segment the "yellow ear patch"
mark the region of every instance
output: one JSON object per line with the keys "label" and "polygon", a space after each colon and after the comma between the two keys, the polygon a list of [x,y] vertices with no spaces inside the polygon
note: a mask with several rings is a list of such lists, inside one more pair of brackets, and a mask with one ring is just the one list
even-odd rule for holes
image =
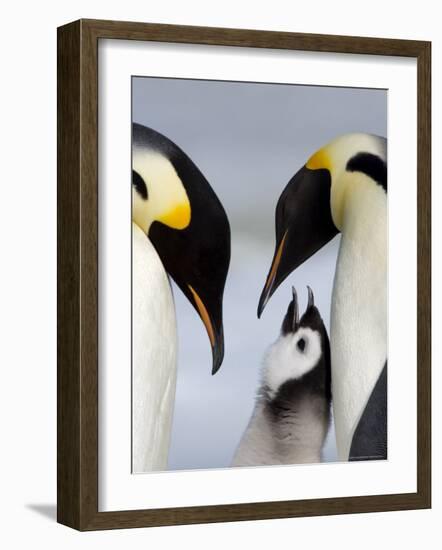
{"label": "yellow ear patch", "polygon": [[181,203],[177,205],[173,208],[165,212],[158,217],[158,221],[174,229],[180,230],[184,229],[189,225],[191,217],[191,211],[189,202]]}
{"label": "yellow ear patch", "polygon": [[327,152],[326,148],[322,148],[312,155],[307,162],[306,167],[313,170],[320,169],[326,169],[331,170],[331,162],[329,154]]}
{"label": "yellow ear patch", "polygon": [[180,230],[185,229],[191,222],[191,205],[185,188],[172,163],[164,156],[156,152],[143,150],[135,148],[133,152],[133,168],[143,179],[147,186],[148,192],[148,200],[141,200],[138,195],[134,193],[134,205],[133,212],[135,216],[135,220],[147,234],[153,221],[158,221],[173,229]]}

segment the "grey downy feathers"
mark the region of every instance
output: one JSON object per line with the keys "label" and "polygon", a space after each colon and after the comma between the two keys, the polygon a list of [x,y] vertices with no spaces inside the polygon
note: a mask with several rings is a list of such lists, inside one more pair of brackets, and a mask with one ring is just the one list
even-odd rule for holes
{"label": "grey downy feathers", "polygon": [[322,318],[314,303],[313,292],[308,288],[309,297],[306,311],[299,320],[297,293],[293,287],[293,296],[282,324],[280,335],[265,355],[260,386],[258,390],[254,411],[234,456],[232,466],[250,466],[307,463],[320,462],[322,449],[330,423],[331,383],[330,349],[328,336]]}

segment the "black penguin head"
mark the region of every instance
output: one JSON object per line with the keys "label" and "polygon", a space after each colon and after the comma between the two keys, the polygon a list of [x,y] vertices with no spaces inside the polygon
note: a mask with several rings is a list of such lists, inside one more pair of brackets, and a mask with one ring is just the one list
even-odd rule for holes
{"label": "black penguin head", "polygon": [[319,387],[327,393],[330,385],[330,349],[327,331],[319,311],[314,303],[313,291],[308,286],[308,302],[307,307],[303,315],[299,318],[299,308],[296,290],[292,287],[292,299],[283,320],[280,336],[268,351],[265,362],[264,382],[271,400],[280,393],[290,383],[292,389],[295,382],[303,381],[312,387]]}
{"label": "black penguin head", "polygon": [[135,123],[133,129],[133,221],[139,225],[149,237],[167,271],[197,311],[205,326],[211,343],[213,360],[212,369],[213,374],[220,368],[224,354],[223,318],[222,311],[223,293],[230,261],[230,226],[222,204],[202,173],[188,156],[169,139],[155,131]]}
{"label": "black penguin head", "polygon": [[280,196],[275,211],[276,246],[271,266],[258,305],[259,318],[271,296],[288,275],[332,239],[342,228],[343,218],[346,207],[348,194],[352,192],[351,178],[355,172],[363,173],[372,179],[374,183],[386,190],[386,139],[367,134],[349,134],[339,137],[312,155],[305,165],[291,179]]}
{"label": "black penguin head", "polygon": [[311,288],[307,285],[308,293],[308,301],[306,309],[300,319],[299,314],[299,309],[297,293],[294,287],[292,287],[292,299],[289,305],[281,327],[281,336],[294,336],[296,339],[296,348],[298,352],[306,354],[309,344],[309,340],[306,335],[307,331],[301,329],[307,329],[319,335],[321,349],[328,349],[328,335],[321,315],[314,303],[314,295]]}
{"label": "black penguin head", "polygon": [[274,292],[289,274],[334,237],[339,232],[333,223],[330,208],[331,175],[327,169],[312,170],[304,166],[290,181],[282,193],[278,201],[275,212],[276,246],[272,263],[258,306],[258,317],[260,317],[265,306]]}

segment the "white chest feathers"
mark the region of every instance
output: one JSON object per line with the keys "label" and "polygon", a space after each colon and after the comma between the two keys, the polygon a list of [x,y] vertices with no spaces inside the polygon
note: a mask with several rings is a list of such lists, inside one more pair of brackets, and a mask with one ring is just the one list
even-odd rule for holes
{"label": "white chest feathers", "polygon": [[132,369],[133,412],[133,472],[137,473],[167,469],[167,464],[176,385],[177,339],[175,309],[169,280],[162,264],[153,246],[145,234],[136,224],[132,224],[133,231],[132,296],[133,307],[132,316],[132,348],[133,352]]}

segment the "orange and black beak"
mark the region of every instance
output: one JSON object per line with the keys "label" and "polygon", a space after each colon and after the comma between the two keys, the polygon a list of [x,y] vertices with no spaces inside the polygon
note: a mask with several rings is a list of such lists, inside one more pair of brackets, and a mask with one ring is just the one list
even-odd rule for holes
{"label": "orange and black beak", "polygon": [[212,314],[210,314],[205,304],[199,295],[193,287],[189,285],[191,296],[188,296],[198,313],[206,329],[210,342],[212,350],[212,375],[218,371],[222,363],[224,355],[224,340],[222,316],[222,298],[218,304],[209,299]]}
{"label": "orange and black beak", "polygon": [[275,291],[288,275],[333,238],[338,232],[333,222],[331,213],[330,200],[331,177],[328,169],[310,169],[305,166],[295,174],[282,193],[278,201],[275,213],[276,245],[272,263],[258,305],[258,318],[260,317],[266,305]]}

